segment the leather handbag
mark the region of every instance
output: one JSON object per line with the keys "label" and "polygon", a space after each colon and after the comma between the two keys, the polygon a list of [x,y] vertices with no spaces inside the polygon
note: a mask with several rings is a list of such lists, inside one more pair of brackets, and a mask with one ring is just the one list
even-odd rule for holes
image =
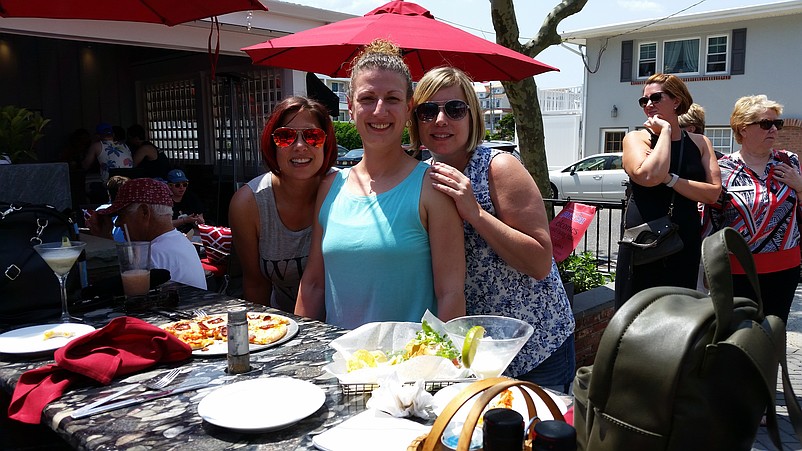
{"label": "leather handbag", "polygon": [[[673,189],[667,215],[630,228],[626,228],[619,244],[633,247],[632,265],[642,265],[659,260],[679,252],[683,249],[684,244],[678,233],[679,226],[672,221],[673,210],[677,192]],[[680,165],[683,159],[685,136],[684,130],[681,135],[679,157]]]}
{"label": "leather handbag", "polygon": [[679,226],[671,221],[671,217],[667,215],[657,219],[626,229],[619,244],[630,246],[634,247],[633,258],[633,265],[640,265],[656,261],[683,250],[684,244],[678,233]]}
{"label": "leather handbag", "polygon": [[[695,290],[676,287],[653,287],[637,293],[615,313],[603,334],[593,365],[578,369],[573,388],[575,399],[574,421],[580,450],[591,451],[716,451],[751,450],[762,416],[766,415],[768,432],[777,449],[782,449],[775,407],[778,367],[782,366],[782,388],[791,422],[798,437],[802,437],[802,413],[790,383],[786,361],[785,323],[778,317],[764,314],[753,258],[744,239],[734,229],[726,228],[703,240],[702,261],[710,286],[710,296]],[[755,300],[734,296],[729,257],[730,252],[740,261],[757,295]]]}
{"label": "leather handbag", "polygon": [[[61,306],[59,284],[53,271],[34,249],[34,245],[46,242],[61,241],[64,235],[73,240],[77,238],[73,221],[68,215],[51,206],[42,204],[12,203],[0,202],[0,283],[0,329],[9,326],[13,326],[60,317]],[[80,289],[80,282],[75,265],[68,280],[68,293]]]}

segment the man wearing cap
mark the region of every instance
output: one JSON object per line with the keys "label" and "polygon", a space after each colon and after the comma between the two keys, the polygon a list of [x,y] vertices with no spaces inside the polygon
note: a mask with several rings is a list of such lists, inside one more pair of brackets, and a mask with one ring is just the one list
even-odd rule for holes
{"label": "man wearing cap", "polygon": [[131,151],[124,142],[115,141],[114,136],[113,127],[107,123],[103,122],[97,125],[96,130],[100,140],[91,144],[82,164],[83,169],[89,169],[96,159],[99,164],[101,178],[104,185],[106,184],[109,178],[109,170],[119,168],[133,168],[133,159]]}
{"label": "man wearing cap", "polygon": [[173,203],[170,190],[165,183],[148,178],[128,180],[119,190],[116,198],[110,207],[96,212],[100,215],[118,215],[115,224],[126,229],[128,239],[135,241],[151,241],[151,264],[153,268],[170,270],[171,280],[202,289],[207,289],[205,274],[196,250],[188,239],[173,227],[171,217]]}
{"label": "man wearing cap", "polygon": [[167,174],[167,183],[170,190],[173,203],[172,223],[181,233],[187,233],[199,224],[204,224],[205,220],[203,215],[205,208],[203,204],[197,196],[193,193],[188,191],[189,181],[184,171],[180,169],[172,169]]}

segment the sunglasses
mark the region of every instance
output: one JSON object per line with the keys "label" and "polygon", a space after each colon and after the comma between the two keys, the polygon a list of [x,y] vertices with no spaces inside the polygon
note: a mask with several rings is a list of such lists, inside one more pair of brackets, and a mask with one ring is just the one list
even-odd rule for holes
{"label": "sunglasses", "polygon": [[175,187],[178,188],[184,188],[188,187],[189,183],[187,182],[179,182],[177,183],[170,183],[170,185]]}
{"label": "sunglasses", "polygon": [[325,131],[319,128],[307,128],[299,129],[287,127],[281,127],[276,129],[275,129],[272,135],[274,143],[279,147],[288,147],[295,143],[299,136],[301,136],[305,143],[313,147],[322,148],[326,140],[327,135]]}
{"label": "sunglasses", "polygon": [[455,121],[463,119],[468,114],[468,107],[467,103],[461,100],[451,100],[444,102],[424,102],[417,106],[415,110],[415,113],[419,121],[426,123],[434,121],[439,113],[440,109],[444,111],[448,118]]}
{"label": "sunglasses", "polygon": [[750,125],[755,124],[759,125],[760,128],[764,130],[770,130],[774,126],[778,131],[783,129],[784,123],[784,119],[774,119],[776,120],[763,119],[763,120],[756,122],[747,123],[746,125]]}
{"label": "sunglasses", "polygon": [[643,96],[638,99],[638,103],[641,108],[644,108],[650,100],[652,104],[656,104],[661,101],[664,94],[663,92],[655,92],[648,96]]}

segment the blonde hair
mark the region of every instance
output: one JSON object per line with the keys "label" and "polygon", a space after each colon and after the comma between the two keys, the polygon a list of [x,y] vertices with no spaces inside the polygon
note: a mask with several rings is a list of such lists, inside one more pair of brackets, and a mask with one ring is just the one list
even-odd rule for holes
{"label": "blonde hair", "polygon": [[762,114],[769,110],[774,111],[778,116],[782,114],[783,106],[777,102],[768,99],[766,95],[753,95],[739,98],[736,102],[730,120],[731,128],[738,144],[742,143],[741,131],[745,126],[757,121]]}
{"label": "blonde hair", "polygon": [[686,113],[689,109],[693,101],[692,97],[684,81],[675,75],[658,73],[651,76],[647,79],[644,86],[651,84],[660,84],[663,92],[667,94],[672,98],[681,100],[675,111],[678,116]]}
{"label": "blonde hair", "polygon": [[693,102],[687,112],[678,117],[679,126],[682,128],[694,126],[694,133],[703,134],[705,127],[705,110],[698,104]]}
{"label": "blonde hair", "polygon": [[362,71],[376,69],[388,71],[399,74],[406,81],[407,89],[406,100],[412,99],[412,78],[408,67],[403,59],[401,49],[395,44],[388,40],[382,39],[376,39],[366,46],[354,59],[351,64],[350,70],[350,80],[349,97],[353,98],[353,95],[356,84],[356,80]]}
{"label": "blonde hair", "polygon": [[[465,151],[471,152],[484,141],[485,127],[482,112],[477,95],[473,87],[473,82],[468,75],[459,69],[447,66],[441,66],[428,71],[420,80],[415,89],[413,97],[413,112],[418,105],[425,102],[442,89],[458,85],[462,90],[469,108],[470,116],[470,132]],[[422,144],[420,140],[418,119],[414,115],[409,130],[410,139],[413,149],[419,149]]]}

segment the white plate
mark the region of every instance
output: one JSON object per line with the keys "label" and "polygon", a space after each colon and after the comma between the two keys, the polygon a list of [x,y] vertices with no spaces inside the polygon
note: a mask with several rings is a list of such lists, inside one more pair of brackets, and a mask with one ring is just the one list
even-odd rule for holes
{"label": "white plate", "polygon": [[[458,383],[443,388],[434,395],[432,403],[432,407],[435,414],[440,415],[448,403],[462,391],[470,383]],[[525,401],[518,388],[511,388],[513,399],[512,408],[521,414],[525,421],[528,421],[529,416]],[[530,394],[535,404],[538,417],[542,420],[552,420],[553,417],[545,403],[531,389],[525,388]],[[475,401],[481,395],[478,395],[466,402],[454,416],[451,421],[462,422],[466,419],[469,412]],[[565,413],[567,409],[566,403],[556,395],[547,390],[544,390],[552,399],[558,407],[561,413]]]}
{"label": "white plate", "polygon": [[279,378],[260,378],[239,382],[216,389],[201,400],[198,406],[198,413],[205,420],[214,425],[239,431],[255,433],[273,431],[287,427],[313,414],[324,404],[326,397],[324,390],[310,382],[291,378],[281,377]]}
{"label": "white plate", "polygon": [[[60,324],[48,324],[31,326],[13,330],[0,334],[0,353],[15,354],[30,354],[56,350],[62,347],[74,339],[86,334],[95,330],[95,328],[89,325],[76,323],[64,323]],[[50,330],[61,332],[72,333],[72,337],[56,337],[48,339],[44,339],[44,333]]]}

